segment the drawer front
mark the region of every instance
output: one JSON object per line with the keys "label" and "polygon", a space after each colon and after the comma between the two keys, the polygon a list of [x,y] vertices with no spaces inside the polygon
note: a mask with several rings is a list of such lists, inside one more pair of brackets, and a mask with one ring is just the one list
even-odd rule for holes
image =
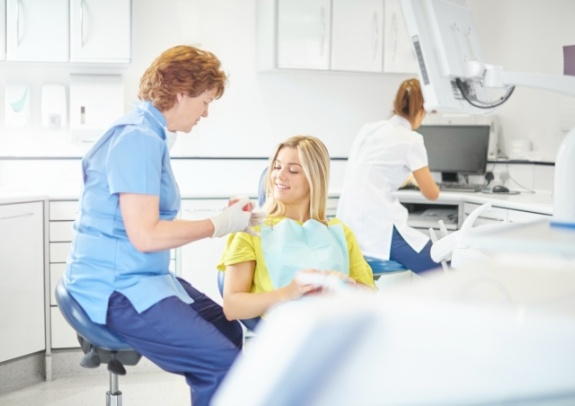
{"label": "drawer front", "polygon": [[79,211],[78,202],[76,199],[71,201],[51,201],[49,206],[50,210],[50,220],[57,220],[55,221],[64,220],[75,220]]}
{"label": "drawer front", "polygon": [[50,263],[65,263],[69,254],[71,247],[71,242],[55,242],[49,244],[50,252]]}
{"label": "drawer front", "polygon": [[78,348],[79,345],[76,332],[66,321],[57,307],[51,307],[51,330],[52,348],[60,349],[63,348]]}
{"label": "drawer front", "polygon": [[551,216],[545,214],[529,212],[513,210],[508,210],[508,221],[515,223],[522,223],[536,220],[545,218],[549,219]]}
{"label": "drawer front", "polygon": [[56,306],[57,304],[55,297],[55,293],[56,285],[59,280],[63,275],[65,271],[66,267],[66,263],[58,263],[56,264],[50,264],[50,289],[51,299],[50,304]]}
{"label": "drawer front", "polygon": [[[490,209],[483,212],[478,218],[475,224],[481,224],[483,219],[490,223],[494,221],[501,222],[507,221],[507,214],[508,210],[503,208],[491,207]],[[464,214],[466,219],[472,211],[473,212],[477,208],[481,205],[470,203],[464,203]]]}
{"label": "drawer front", "polygon": [[73,235],[73,227],[74,221],[51,221],[49,226],[50,230],[50,242],[68,242],[72,241]]}

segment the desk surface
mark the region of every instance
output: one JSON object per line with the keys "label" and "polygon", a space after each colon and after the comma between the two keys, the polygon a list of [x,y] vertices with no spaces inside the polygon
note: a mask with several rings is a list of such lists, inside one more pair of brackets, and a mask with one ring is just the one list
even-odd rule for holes
{"label": "desk surface", "polygon": [[482,204],[490,202],[496,207],[552,215],[553,211],[553,199],[551,193],[523,193],[516,195],[505,195],[487,194],[479,192],[475,193],[449,192],[442,191],[437,201],[431,202],[424,197],[419,191],[403,190],[394,192],[401,202],[414,203],[458,204],[461,203],[471,203]]}

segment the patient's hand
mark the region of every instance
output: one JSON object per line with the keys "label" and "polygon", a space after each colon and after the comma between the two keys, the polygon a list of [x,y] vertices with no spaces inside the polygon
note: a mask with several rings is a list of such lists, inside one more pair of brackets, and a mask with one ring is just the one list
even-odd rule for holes
{"label": "patient's hand", "polygon": [[301,285],[314,288],[305,293],[307,294],[314,293],[319,293],[325,290],[336,290],[341,287],[350,286],[355,286],[356,282],[343,273],[336,271],[322,271],[313,269],[315,270],[309,270],[301,271],[294,277],[294,281]]}

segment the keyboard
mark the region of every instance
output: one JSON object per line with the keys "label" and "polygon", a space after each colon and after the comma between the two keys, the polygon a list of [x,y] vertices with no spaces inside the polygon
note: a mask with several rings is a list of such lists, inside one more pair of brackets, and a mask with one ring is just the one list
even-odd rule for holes
{"label": "keyboard", "polygon": [[467,192],[479,192],[483,189],[482,185],[459,184],[449,183],[439,183],[438,185],[441,191]]}
{"label": "keyboard", "polygon": [[399,188],[398,190],[419,190],[419,189],[416,185],[412,183],[408,183]]}

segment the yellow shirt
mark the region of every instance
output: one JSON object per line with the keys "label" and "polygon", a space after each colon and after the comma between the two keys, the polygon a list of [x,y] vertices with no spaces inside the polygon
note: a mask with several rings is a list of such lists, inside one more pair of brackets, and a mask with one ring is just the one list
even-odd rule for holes
{"label": "yellow shirt", "polygon": [[[230,235],[227,242],[227,246],[217,267],[221,271],[225,271],[227,266],[249,261],[255,261],[255,266],[254,275],[250,292],[252,293],[267,292],[275,289],[269,274],[264,257],[261,237],[242,232]],[[337,219],[333,219],[328,222],[329,226],[341,225],[344,233],[347,246],[347,253],[349,257],[349,276],[357,282],[371,287],[375,287],[371,269],[365,260],[353,233],[347,226]],[[285,218],[273,218],[273,224],[277,224]],[[272,226],[272,219],[268,218],[266,221],[267,226]],[[254,231],[261,232],[261,227],[255,226]],[[295,222],[301,225],[305,224],[301,222]],[[284,254],[289,255],[289,251]]]}

